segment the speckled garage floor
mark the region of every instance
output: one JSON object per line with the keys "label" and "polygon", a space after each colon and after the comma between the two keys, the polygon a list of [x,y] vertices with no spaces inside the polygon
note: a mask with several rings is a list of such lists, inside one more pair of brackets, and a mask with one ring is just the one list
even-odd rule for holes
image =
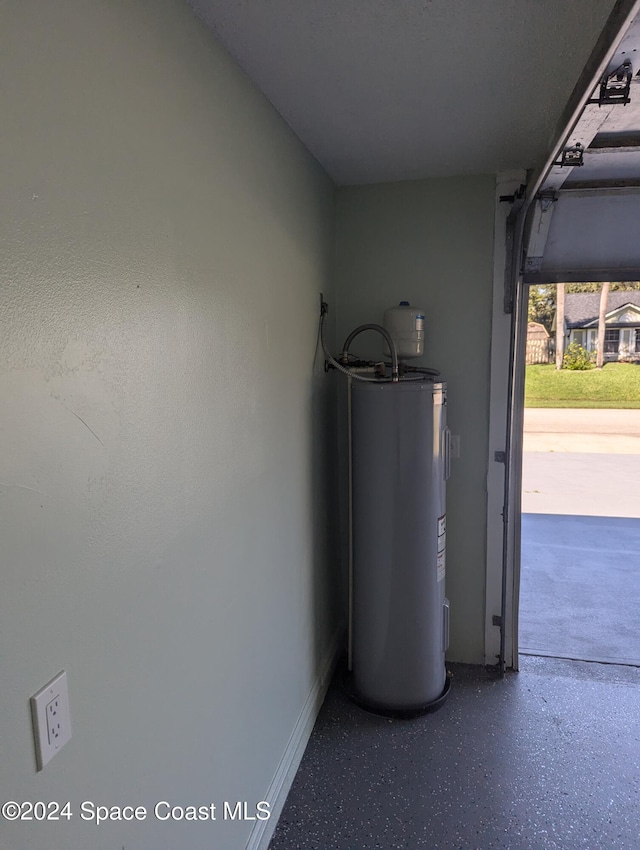
{"label": "speckled garage floor", "polygon": [[332,684],[270,846],[270,850],[365,850],[398,848],[440,850],[637,850],[640,846],[640,672],[636,668],[532,657],[522,659],[522,670],[499,681],[480,668],[452,664],[453,684],[449,700],[439,712],[409,721],[390,720],[365,713],[347,700],[337,683]]}

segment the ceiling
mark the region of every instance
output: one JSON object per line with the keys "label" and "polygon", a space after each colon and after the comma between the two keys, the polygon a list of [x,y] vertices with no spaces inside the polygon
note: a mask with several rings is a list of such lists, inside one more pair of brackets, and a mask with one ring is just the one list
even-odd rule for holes
{"label": "ceiling", "polygon": [[339,185],[390,181],[533,168],[543,163],[561,113],[613,6],[612,0],[447,0],[187,0]]}

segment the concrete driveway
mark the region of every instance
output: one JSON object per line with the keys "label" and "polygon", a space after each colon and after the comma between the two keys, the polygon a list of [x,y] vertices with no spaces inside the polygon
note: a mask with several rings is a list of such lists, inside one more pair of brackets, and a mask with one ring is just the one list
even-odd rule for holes
{"label": "concrete driveway", "polygon": [[640,621],[637,611],[640,598],[640,410],[584,410],[526,409],[524,434],[522,552],[520,607],[520,650],[525,653],[640,666]]}

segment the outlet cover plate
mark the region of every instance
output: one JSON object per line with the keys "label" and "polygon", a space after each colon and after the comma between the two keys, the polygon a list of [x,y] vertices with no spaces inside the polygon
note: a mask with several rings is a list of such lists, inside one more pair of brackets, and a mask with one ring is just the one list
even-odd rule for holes
{"label": "outlet cover plate", "polygon": [[64,670],[58,674],[30,699],[36,754],[37,770],[41,771],[50,760],[71,738],[71,730],[67,678]]}

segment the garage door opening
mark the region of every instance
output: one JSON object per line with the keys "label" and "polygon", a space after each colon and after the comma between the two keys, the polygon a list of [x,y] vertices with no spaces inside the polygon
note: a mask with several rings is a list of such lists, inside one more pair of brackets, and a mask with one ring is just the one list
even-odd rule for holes
{"label": "garage door opening", "polygon": [[[636,601],[640,596],[640,414],[640,283],[626,282],[603,287],[601,283],[529,286],[529,296],[523,445],[519,652],[525,654],[640,666],[640,633]],[[602,349],[603,368],[596,368],[597,350]]]}
{"label": "garage door opening", "polygon": [[[598,548],[608,567],[598,575],[600,599],[593,602],[600,617],[603,596],[612,589],[615,570],[624,570],[613,596],[613,612],[601,632],[617,628],[626,639],[637,630],[621,625],[619,614],[636,591],[630,582],[640,568],[639,545],[620,533],[640,520],[637,491],[636,451],[620,440],[636,438],[633,427],[616,419],[608,434],[602,422],[584,426],[584,434],[576,434],[576,426],[540,424],[534,429],[531,391],[525,408],[526,347],[528,297],[532,287],[545,287],[554,293],[570,284],[608,285],[617,314],[609,317],[600,346],[597,341],[597,324],[576,324],[560,337],[572,357],[590,359],[595,344],[607,364],[595,372],[609,375],[619,367],[640,371],[640,366],[614,362],[622,352],[627,360],[640,353],[640,338],[620,303],[615,305],[613,281],[640,282],[640,43],[640,0],[618,0],[569,98],[545,160],[529,174],[511,172],[500,175],[496,195],[493,326],[487,524],[487,572],[485,620],[485,663],[497,660],[500,671],[517,670],[520,651],[606,659],[612,655],[610,645],[587,650],[544,648],[541,637],[558,618],[562,593],[569,598],[583,622],[594,618],[578,588],[589,587],[584,567],[573,584],[552,568],[551,557],[541,559],[549,569],[542,575],[545,597],[533,608],[528,605],[529,552],[553,542],[556,551],[584,549],[586,555]],[[528,482],[561,453],[572,467],[552,474],[546,498],[559,500],[565,488],[574,490],[570,507],[541,508],[542,485]],[[534,443],[544,435],[570,443],[564,452]],[[559,516],[575,526],[568,543],[558,531]],[[585,444],[596,437],[612,451],[584,451]],[[541,618],[536,635],[526,632],[534,609]],[[549,403],[538,402],[539,415],[549,417]],[[622,409],[633,419],[639,399]],[[551,328],[538,328],[540,338],[555,336]],[[611,465],[620,470],[618,482],[611,482]],[[601,419],[607,406],[591,405]]]}

